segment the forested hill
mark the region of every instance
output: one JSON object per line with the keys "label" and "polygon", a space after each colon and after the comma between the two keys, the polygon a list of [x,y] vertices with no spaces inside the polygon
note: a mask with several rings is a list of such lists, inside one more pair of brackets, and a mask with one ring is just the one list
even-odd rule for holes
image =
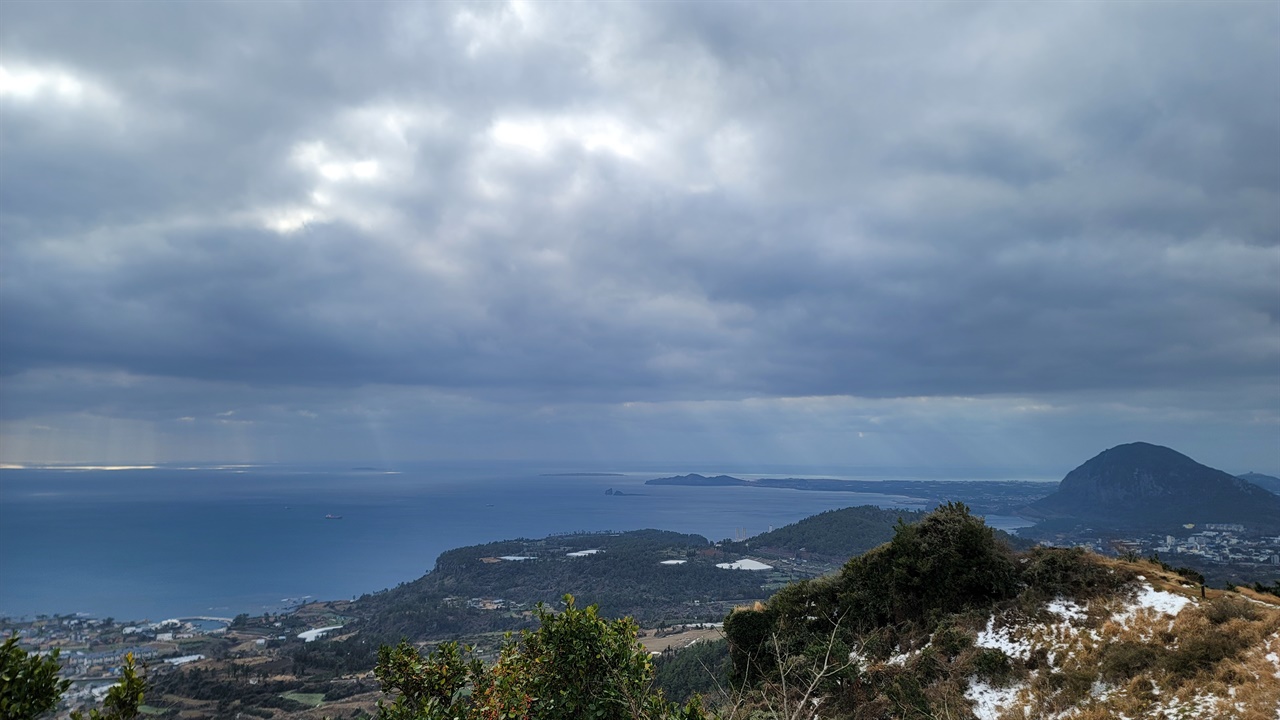
{"label": "forested hill", "polygon": [[[827,511],[801,520],[795,523],[733,543],[723,543],[722,548],[733,553],[758,555],[766,558],[784,556],[806,556],[841,562],[864,553],[891,540],[894,536],[899,520],[907,524],[917,523],[929,514],[925,510],[883,509],[873,505],[864,505]],[[1000,530],[993,530],[996,537],[1012,548],[1024,550],[1035,545],[1033,541],[1012,535]]]}
{"label": "forested hill", "polygon": [[755,573],[737,573],[715,568],[714,548],[705,537],[653,530],[617,533],[589,533],[503,541],[448,550],[439,557],[432,572],[416,580],[382,592],[364,596],[352,605],[362,630],[373,634],[422,640],[520,628],[531,623],[528,611],[540,601],[555,606],[566,592],[600,607],[601,613],[612,617],[631,616],[648,623],[668,616],[691,620],[711,620],[721,610],[701,613],[701,604],[718,598],[734,602],[763,597],[762,578]]}
{"label": "forested hill", "polygon": [[[554,604],[568,592],[585,604],[597,604],[606,616],[632,616],[644,624],[681,621],[717,621],[734,604],[764,598],[786,582],[831,571],[846,560],[892,539],[899,518],[909,523],[920,521],[924,513],[864,506],[826,512],[742,542],[713,545],[703,536],[653,530],[549,536],[541,539],[517,539],[459,548],[441,554],[431,572],[417,580],[361,598],[348,609],[358,620],[352,627],[380,636],[428,639],[523,627],[529,623],[528,610],[539,602]],[[765,571],[734,571],[716,566],[749,557],[764,558],[773,569]]]}
{"label": "forested hill", "polygon": [[898,519],[908,523],[917,522],[926,515],[923,511],[884,509],[869,505],[827,511],[775,530],[724,547],[743,552],[754,550],[758,552],[777,551],[792,553],[806,552],[826,557],[844,559],[861,554],[892,539]]}

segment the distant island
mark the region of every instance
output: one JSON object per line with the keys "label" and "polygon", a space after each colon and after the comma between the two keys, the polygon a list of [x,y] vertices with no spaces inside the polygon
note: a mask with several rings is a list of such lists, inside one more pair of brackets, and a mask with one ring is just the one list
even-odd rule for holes
{"label": "distant island", "polygon": [[871,481],[870,488],[868,481],[852,481],[835,479],[783,478],[765,478],[757,480],[747,480],[727,475],[707,476],[694,473],[686,475],[653,479],[645,482],[649,485],[721,486],[745,486],[817,491],[858,492],[882,492],[883,484],[878,481]]}
{"label": "distant island", "polygon": [[693,473],[685,475],[653,479],[646,481],[645,485],[673,485],[696,486],[736,486],[751,485],[768,486],[761,484],[768,481],[758,481],[754,483],[738,478],[726,475],[720,475],[709,477],[700,474]]}
{"label": "distant island", "polygon": [[562,473],[545,473],[538,475],[541,477],[624,477],[625,475],[621,473],[601,472],[566,472]]}
{"label": "distant island", "polygon": [[948,495],[955,489],[962,489],[979,483],[984,486],[1005,486],[1013,484],[1033,484],[1038,488],[1037,492],[1043,496],[1044,483],[1032,481],[1000,480],[980,481],[962,480],[849,480],[826,478],[765,478],[749,480],[727,475],[706,476],[693,473],[685,475],[651,479],[645,485],[708,486],[737,486],[830,492],[848,492],[892,494],[914,491],[918,494],[932,494],[937,488],[949,488]]}
{"label": "distant island", "polygon": [[657,478],[646,481],[646,485],[705,487],[743,487],[779,489],[801,491],[862,493],[893,497],[899,504],[924,508],[951,500],[963,501],[979,514],[1016,515],[1018,510],[1052,491],[1052,486],[1043,481],[1029,480],[846,480],[827,478],[768,478],[748,480],[724,474],[711,476],[692,473],[686,475]]}
{"label": "distant island", "polygon": [[1253,472],[1249,472],[1235,477],[1261,487],[1273,493],[1280,494],[1280,479],[1274,476]]}

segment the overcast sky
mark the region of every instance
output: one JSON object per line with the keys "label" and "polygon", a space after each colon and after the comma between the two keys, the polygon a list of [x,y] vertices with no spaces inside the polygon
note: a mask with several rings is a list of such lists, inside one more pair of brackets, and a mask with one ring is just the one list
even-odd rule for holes
{"label": "overcast sky", "polygon": [[5,2],[0,9],[0,459],[3,463],[473,459],[1013,467],[1059,476],[1108,446],[1138,440],[1167,444],[1217,468],[1280,472],[1280,3],[1151,3],[213,3]]}

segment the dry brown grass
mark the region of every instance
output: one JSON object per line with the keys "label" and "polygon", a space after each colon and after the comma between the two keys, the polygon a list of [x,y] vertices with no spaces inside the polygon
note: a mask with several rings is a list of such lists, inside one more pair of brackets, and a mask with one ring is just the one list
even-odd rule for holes
{"label": "dry brown grass", "polygon": [[[912,635],[897,631],[858,638],[867,661],[857,681],[862,700],[840,717],[854,720],[905,717],[965,718],[972,716],[972,703],[965,693],[977,680],[1012,694],[999,720],[1111,720],[1118,718],[1161,720],[1280,720],[1280,598],[1243,589],[1238,592],[1206,590],[1202,599],[1200,586],[1149,563],[1097,559],[1119,576],[1142,576],[1132,593],[1097,597],[1075,604],[1083,614],[1067,618],[1026,597],[1004,603],[991,620],[979,613],[951,617],[941,632]],[[1135,595],[1145,586],[1188,600],[1176,617],[1154,608],[1136,606]],[[985,632],[997,634],[1008,644],[1012,656],[1007,664],[989,650],[965,644]],[[745,703],[739,717],[778,718],[776,710],[766,704]],[[906,661],[886,662],[886,657],[908,652]],[[1151,599],[1158,605],[1171,599],[1160,596]]]}
{"label": "dry brown grass", "polygon": [[[1132,610],[1121,597],[1090,602],[1086,619],[1026,625],[1013,637],[1048,652],[1031,652],[1030,677],[1001,719],[1069,717],[1079,720],[1107,720],[1122,716],[1133,718],[1234,718],[1240,720],[1277,720],[1280,703],[1280,661],[1267,658],[1280,656],[1280,605],[1275,598],[1252,592],[1209,591],[1202,601],[1198,586],[1190,586],[1180,577],[1146,565],[1111,561],[1118,565],[1130,565],[1152,588],[1187,597],[1191,603],[1175,617],[1147,608]],[[1052,658],[1051,662],[1038,663],[1039,657]]]}

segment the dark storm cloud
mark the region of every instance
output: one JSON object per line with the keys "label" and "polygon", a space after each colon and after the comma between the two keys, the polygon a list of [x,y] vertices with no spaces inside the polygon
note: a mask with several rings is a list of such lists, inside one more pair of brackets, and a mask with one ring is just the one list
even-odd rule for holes
{"label": "dark storm cloud", "polygon": [[[525,408],[556,403],[714,401],[786,397],[1053,396],[1169,392],[1211,386],[1274,423],[1280,348],[1280,13],[1265,4],[1018,5],[1002,4],[525,4],[363,3],[9,4],[0,12],[0,235],[0,321],[6,419],[84,412],[116,417],[216,416],[218,388],[256,388],[283,407],[325,406],[363,387],[397,387]],[[197,413],[160,401],[177,395]]]}

